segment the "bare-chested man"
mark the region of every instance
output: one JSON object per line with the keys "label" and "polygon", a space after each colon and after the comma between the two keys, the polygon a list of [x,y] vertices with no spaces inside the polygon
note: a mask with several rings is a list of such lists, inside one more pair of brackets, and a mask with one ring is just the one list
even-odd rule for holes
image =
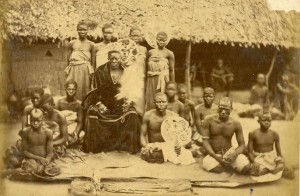
{"label": "bare-chested man", "polygon": [[82,131],[83,125],[83,110],[81,105],[81,101],[75,98],[75,97],[77,90],[77,82],[71,79],[66,82],[65,85],[66,96],[61,99],[58,100],[56,108],[64,114],[65,114],[68,126],[69,139],[69,143],[71,139],[76,141],[79,137],[80,132]]}
{"label": "bare-chested man", "polygon": [[[205,149],[208,154],[203,160],[203,166],[205,170],[218,173],[228,170],[232,170],[233,169],[237,172],[245,174],[250,171],[250,163],[247,157],[243,154],[245,149],[245,145],[243,133],[241,123],[231,118],[230,115],[232,108],[232,101],[227,97],[225,97],[220,100],[219,105],[219,114],[213,115],[208,117],[204,119],[202,133],[203,137],[203,145]],[[233,147],[231,141],[234,134],[236,135],[238,145],[237,149]]]}
{"label": "bare-chested man", "polygon": [[39,108],[40,106],[40,100],[44,93],[44,90],[42,88],[36,87],[31,91],[31,102],[32,104],[26,106],[23,111],[22,118],[22,129],[29,126],[30,124],[30,120],[29,115],[33,108]]}
{"label": "bare-chested man", "polygon": [[55,104],[53,99],[51,95],[45,94],[41,99],[41,109],[43,110],[44,116],[44,122],[45,126],[53,131],[53,138],[54,156],[56,157],[60,157],[64,155],[65,153],[66,148],[65,146],[68,140],[67,124],[65,116],[59,111],[54,108]]}
{"label": "bare-chested man", "polygon": [[195,121],[196,127],[199,133],[201,133],[201,127],[202,123],[206,116],[219,113],[218,112],[218,106],[215,104],[214,103],[215,93],[213,89],[209,87],[206,87],[203,91],[203,97],[204,103],[200,104],[195,107]]}
{"label": "bare-chested man", "polygon": [[165,48],[168,38],[167,34],[164,32],[158,32],[156,39],[158,48],[153,49],[149,51],[148,56],[147,68],[146,97],[146,111],[150,110],[155,108],[154,100],[156,92],[165,92],[166,84],[169,81],[175,81],[175,70],[174,72],[175,58],[173,52]]}
{"label": "bare-chested man", "polygon": [[3,176],[6,176],[10,174],[31,173],[32,172],[37,173],[41,173],[50,162],[52,158],[53,154],[53,140],[52,131],[42,126],[43,120],[43,112],[39,109],[34,108],[30,113],[30,127],[26,127],[23,131],[22,142],[22,150],[24,158],[22,162],[21,168],[14,169],[10,169],[3,172],[2,173]]}
{"label": "bare-chested man", "polygon": [[141,146],[143,147],[142,152],[142,158],[150,162],[164,162],[163,157],[161,149],[153,147],[153,152],[150,154],[143,154],[143,149],[148,149],[152,148],[152,144],[157,143],[165,142],[161,134],[161,125],[163,121],[167,118],[171,116],[175,116],[178,115],[171,111],[167,110],[167,97],[164,93],[160,92],[155,95],[155,103],[156,109],[154,109],[147,111],[144,115],[141,127],[141,133],[140,138]]}
{"label": "bare-chested man", "polygon": [[67,47],[68,51],[67,64],[68,65],[65,70],[67,77],[66,81],[73,79],[77,82],[78,86],[77,91],[77,97],[82,101],[86,95],[90,91],[91,85],[91,77],[94,72],[94,70],[91,64],[91,59],[92,51],[94,47],[94,43],[88,40],[87,37],[88,28],[88,24],[84,22],[79,22],[77,26],[77,31],[80,39],[73,40],[69,43]]}
{"label": "bare-chested man", "polygon": [[[283,171],[284,167],[284,160],[282,156],[279,136],[278,133],[270,129],[272,117],[270,112],[265,112],[261,111],[259,115],[258,123],[260,124],[260,128],[253,131],[249,133],[248,151],[249,155],[250,162],[252,163],[251,174],[252,175],[260,176],[269,173],[276,173],[280,171]],[[274,143],[275,145],[276,153],[273,148]]]}
{"label": "bare-chested man", "polygon": [[256,104],[260,105],[263,108],[268,108],[269,104],[268,89],[266,85],[265,84],[265,75],[260,73],[260,74],[257,75],[257,80],[256,84],[252,87],[249,102],[251,105]]}
{"label": "bare-chested man", "polygon": [[176,113],[180,116],[184,118],[184,107],[183,103],[182,103],[178,100],[177,100],[175,96],[176,96],[177,92],[177,86],[175,82],[171,81],[167,83],[166,88],[166,93],[168,101],[167,109]]}
{"label": "bare-chested man", "polygon": [[187,89],[185,85],[181,84],[182,85],[178,85],[178,99],[184,106],[183,115],[182,117],[186,119],[189,123],[192,128],[194,124],[195,107],[195,103],[192,101],[188,99],[187,94]]}

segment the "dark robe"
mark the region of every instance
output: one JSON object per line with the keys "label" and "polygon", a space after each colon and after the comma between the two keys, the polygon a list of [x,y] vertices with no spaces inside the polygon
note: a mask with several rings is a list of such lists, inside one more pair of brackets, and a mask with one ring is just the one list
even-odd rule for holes
{"label": "dark robe", "polygon": [[[96,89],[89,93],[84,102],[84,108],[86,108],[86,113],[85,128],[86,132],[84,142],[84,150],[87,152],[93,152],[95,153],[105,151],[118,150],[127,151],[131,153],[136,153],[139,149],[140,126],[141,124],[140,119],[134,108],[130,108],[129,111],[123,112],[122,106],[125,100],[118,100],[114,97],[119,93],[120,83],[114,84],[111,77],[108,63],[97,68],[93,80],[93,85]],[[101,113],[96,105],[99,101],[107,107],[107,111]]]}

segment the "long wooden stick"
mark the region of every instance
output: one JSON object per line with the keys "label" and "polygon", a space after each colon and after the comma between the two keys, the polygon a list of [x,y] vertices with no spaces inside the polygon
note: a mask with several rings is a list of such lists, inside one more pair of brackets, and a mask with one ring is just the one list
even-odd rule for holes
{"label": "long wooden stick", "polygon": [[274,67],[277,54],[277,50],[276,48],[271,62],[271,63],[270,67],[266,75],[266,85],[269,90],[269,78],[272,72]]}

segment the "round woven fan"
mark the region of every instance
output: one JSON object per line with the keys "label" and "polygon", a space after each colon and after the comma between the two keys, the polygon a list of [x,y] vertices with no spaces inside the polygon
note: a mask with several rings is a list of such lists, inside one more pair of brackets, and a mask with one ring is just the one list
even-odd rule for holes
{"label": "round woven fan", "polygon": [[116,42],[111,43],[108,45],[107,46],[109,50],[117,50],[121,52],[121,54],[122,62],[123,66],[127,67],[129,66],[136,61],[136,59],[139,54],[139,48],[134,41],[128,38],[124,38],[126,39],[121,39]]}
{"label": "round woven fan", "polygon": [[169,117],[162,122],[161,128],[161,132],[163,139],[167,142],[169,142],[177,146],[183,146],[187,144],[191,141],[192,132],[188,122],[185,119],[178,116],[172,116],[174,117]]}

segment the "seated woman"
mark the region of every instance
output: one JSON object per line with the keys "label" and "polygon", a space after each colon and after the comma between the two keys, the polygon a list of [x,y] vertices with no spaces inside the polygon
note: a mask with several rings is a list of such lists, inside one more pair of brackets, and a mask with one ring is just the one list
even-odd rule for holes
{"label": "seated woman", "polygon": [[96,88],[88,94],[83,102],[85,121],[85,130],[86,130],[83,149],[87,152],[96,152],[116,150],[127,151],[131,153],[136,153],[139,149],[139,137],[140,121],[135,109],[132,105],[127,104],[126,99],[117,99],[116,96],[119,92],[120,86],[120,80],[123,76],[124,70],[121,64],[121,54],[118,50],[113,50],[108,53],[108,62],[96,69],[93,81],[93,84]]}

